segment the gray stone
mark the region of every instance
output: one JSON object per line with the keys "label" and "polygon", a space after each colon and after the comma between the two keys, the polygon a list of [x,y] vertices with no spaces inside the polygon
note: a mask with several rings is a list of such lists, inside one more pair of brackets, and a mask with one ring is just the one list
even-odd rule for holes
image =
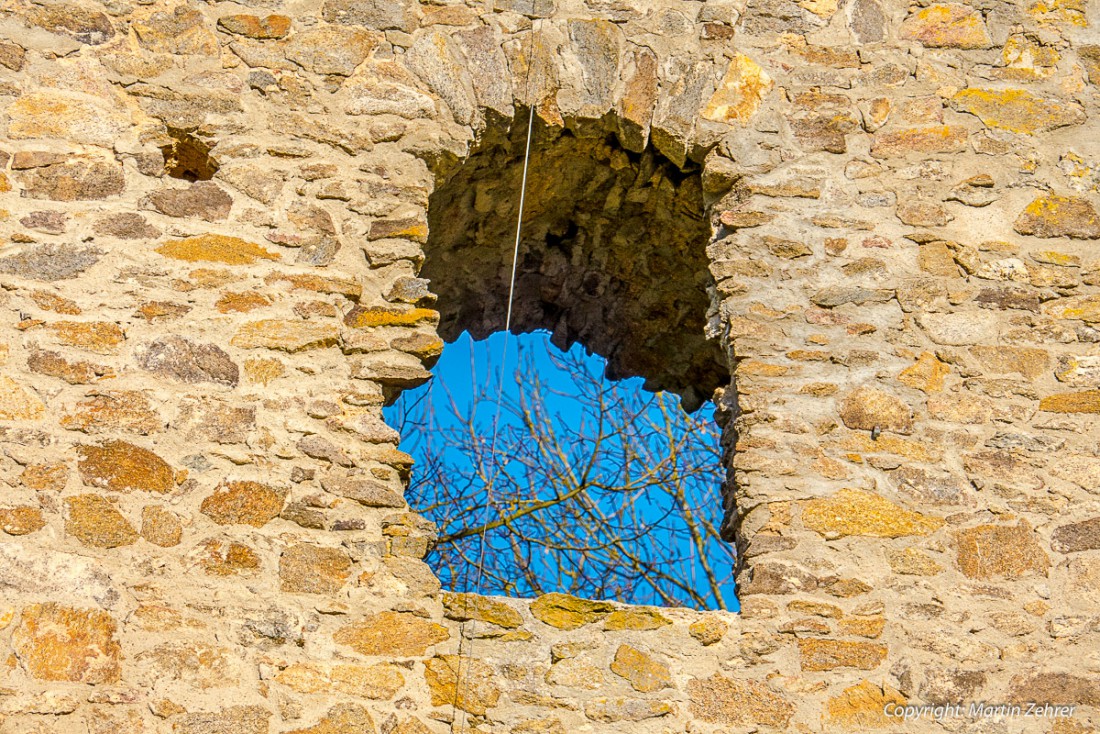
{"label": "gray stone", "polygon": [[854,0],[848,7],[849,28],[859,43],[864,44],[883,42],[886,36],[886,20],[882,8],[876,0]]}
{"label": "gray stone", "polygon": [[856,286],[829,286],[818,291],[810,298],[813,303],[824,308],[834,308],[843,304],[852,303],[859,305],[870,302],[875,303],[889,302],[893,297],[893,291],[884,289],[868,289]]}
{"label": "gray stone", "polygon": [[211,181],[198,181],[185,188],[162,189],[149,195],[148,201],[151,206],[162,214],[173,217],[199,219],[211,222],[224,220],[228,216],[234,200],[220,187]]}
{"label": "gray stone", "polygon": [[1052,532],[1052,541],[1051,546],[1053,550],[1063,553],[1072,553],[1100,549],[1100,517],[1096,517],[1087,520],[1059,527]]}
{"label": "gray stone", "polygon": [[125,183],[122,166],[115,160],[103,157],[74,156],[65,161],[22,170],[17,175],[24,188],[24,195],[30,198],[64,201],[82,201],[103,199],[123,193]]}
{"label": "gray stone", "polygon": [[144,369],[188,383],[213,382],[231,386],[237,385],[239,380],[239,368],[224,350],[212,344],[197,344],[178,336],[165,336],[147,345],[137,355],[138,364]]}
{"label": "gray stone", "polygon": [[568,25],[569,45],[564,50],[575,57],[568,67],[579,70],[579,77],[567,78],[557,97],[562,116],[588,119],[599,119],[612,109],[614,102],[614,90],[619,80],[619,68],[622,49],[622,33],[617,26],[605,20],[571,20]]}
{"label": "gray stone", "polygon": [[463,51],[471,74],[478,82],[474,87],[477,102],[483,108],[493,111],[510,120],[514,114],[513,97],[511,77],[498,33],[490,26],[485,25],[472,30],[456,32],[453,36]]}
{"label": "gray stone", "polygon": [[438,30],[433,30],[419,38],[406,52],[405,61],[410,70],[426,83],[433,92],[446,102],[458,123],[470,124],[475,116],[475,96],[470,75],[463,62],[460,49],[455,41],[447,34]]}
{"label": "gray stone", "polygon": [[363,62],[381,40],[380,34],[356,28],[332,26],[314,28],[294,35],[287,44],[285,51],[286,58],[296,63],[305,69],[318,74],[332,74],[344,76],[350,76],[358,65]]}
{"label": "gray stone", "polygon": [[68,215],[63,212],[51,211],[36,211],[30,213],[19,220],[23,226],[33,230],[49,234],[60,234],[65,231]]}
{"label": "gray stone", "polygon": [[321,479],[321,485],[325,491],[356,501],[368,507],[378,507],[401,508],[405,506],[405,501],[401,495],[380,482],[365,477],[349,475],[341,472],[334,472],[324,475]]}
{"label": "gray stone", "polygon": [[50,243],[51,244],[25,245],[16,253],[0,258],[0,272],[36,280],[51,281],[74,278],[97,262],[103,253],[96,248]]}
{"label": "gray stone", "polygon": [[317,434],[311,434],[300,439],[297,444],[298,450],[312,458],[323,460],[340,466],[349,467],[354,466],[354,462],[348,457],[346,453],[331,441]]}
{"label": "gray stone", "polygon": [[108,574],[100,570],[94,559],[62,552],[52,549],[48,551],[28,545],[13,543],[2,543],[0,547],[0,593],[7,592],[23,593],[59,601],[67,599],[89,600],[106,609],[114,607],[120,599],[120,591],[112,584]]}
{"label": "gray stone", "polygon": [[401,30],[411,32],[416,26],[415,4],[407,0],[325,0],[322,10],[322,16],[326,22],[347,25],[359,25],[378,30]]}
{"label": "gray stone", "polygon": [[94,233],[101,236],[115,237],[121,239],[152,239],[160,236],[161,230],[149,224],[143,215],[130,212],[125,212],[103,216],[96,220],[93,226]]}

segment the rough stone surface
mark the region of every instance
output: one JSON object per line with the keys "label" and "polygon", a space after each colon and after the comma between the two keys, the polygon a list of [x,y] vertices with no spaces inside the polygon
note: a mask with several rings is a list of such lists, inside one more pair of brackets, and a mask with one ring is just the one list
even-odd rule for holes
{"label": "rough stone surface", "polygon": [[21,665],[31,677],[41,680],[93,684],[108,684],[118,682],[121,676],[121,650],[117,637],[117,624],[110,614],[99,610],[69,607],[52,602],[31,605],[23,609],[18,624],[12,632],[12,646]]}
{"label": "rough stone surface", "polygon": [[445,627],[408,614],[392,612],[383,612],[345,626],[334,634],[333,639],[339,644],[348,646],[363,655],[390,655],[399,657],[422,656],[429,647],[448,639],[450,635]]}
{"label": "rough stone surface", "polygon": [[[495,0],[483,3],[362,0],[224,3],[39,1],[6,3],[0,36],[0,572],[0,730],[5,734],[336,734],[682,732],[1003,729],[1082,734],[1098,727],[1096,645],[1100,576],[1096,536],[1100,394],[1100,188],[1096,152],[1100,67],[1094,4],[1076,0],[886,3],[881,0]],[[480,339],[504,328],[530,110],[534,119],[511,327],[603,356],[611,379],[640,376],[649,390],[675,391],[688,411],[713,400],[723,485],[704,518],[737,547],[740,615],[550,595],[527,599],[444,593],[432,571],[437,529],[404,500],[414,462],[381,408],[427,379],[447,342],[467,332]],[[1077,703],[1066,719],[896,720],[884,705],[1006,701]]]}

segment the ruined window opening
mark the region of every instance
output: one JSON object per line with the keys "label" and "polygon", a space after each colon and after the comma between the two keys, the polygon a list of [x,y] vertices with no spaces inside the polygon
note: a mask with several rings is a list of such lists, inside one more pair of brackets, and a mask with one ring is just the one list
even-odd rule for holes
{"label": "ruined window opening", "polygon": [[168,133],[173,142],[160,148],[164,159],[165,172],[170,177],[192,182],[211,180],[219,168],[219,164],[210,154],[212,146],[190,132],[178,128],[168,127]]}
{"label": "ruined window opening", "polygon": [[[539,123],[533,144],[512,322],[515,335],[542,331],[566,359],[580,359],[578,349],[603,358],[604,380],[641,377],[646,391],[675,393],[685,411],[696,411],[731,379],[720,344],[705,337],[710,281],[705,250],[709,237],[699,169],[680,169],[650,147],[639,153],[621,147],[610,127],[593,124],[577,129],[552,128]],[[450,343],[466,332],[475,340],[484,340],[504,328],[526,122],[525,110],[510,128],[489,128],[472,154],[440,182],[429,203],[429,238],[422,276],[430,280],[440,314],[439,334]],[[437,568],[445,584],[458,591],[474,590],[478,557],[467,547],[456,554],[468,564],[465,570]],[[712,607],[720,604],[686,593],[693,579],[684,577],[678,593],[639,595],[622,601]],[[717,528],[721,515],[719,450],[716,427],[711,437],[713,479],[709,489],[708,526]],[[726,607],[737,604],[732,592],[732,546],[725,546],[710,560],[719,570]],[[482,593],[530,594],[532,583],[499,581],[481,587]],[[453,535],[455,507],[442,508],[436,503],[425,514],[444,523],[443,536]],[[428,482],[456,481],[422,462],[412,482],[425,481],[418,471],[436,472]],[[391,411],[406,411],[418,398],[411,393]],[[503,552],[503,539],[489,539],[489,552]],[[638,536],[632,542],[664,543],[668,538]],[[551,585],[534,591],[576,591]],[[408,441],[414,455],[421,442],[414,438]],[[422,493],[412,487],[413,509]],[[664,407],[674,403],[649,395]]]}

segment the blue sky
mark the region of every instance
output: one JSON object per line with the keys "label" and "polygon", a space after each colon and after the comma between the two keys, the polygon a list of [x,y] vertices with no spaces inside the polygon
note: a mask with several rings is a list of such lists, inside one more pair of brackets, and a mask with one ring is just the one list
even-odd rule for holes
{"label": "blue sky", "polygon": [[[594,425],[593,410],[579,397],[579,382],[561,364],[563,353],[551,344],[545,331],[515,336],[499,332],[477,343],[466,334],[446,347],[429,384],[407,392],[387,411],[387,420],[403,431],[403,447],[417,459],[409,495],[411,504],[443,528],[473,523],[472,519],[500,516],[497,507],[461,514],[448,510],[455,504],[466,504],[485,496],[475,487],[465,491],[460,502],[431,508],[431,501],[440,492],[453,491],[457,475],[476,473],[469,448],[446,444],[442,437],[449,432],[459,443],[479,440],[489,447],[498,413],[496,395],[502,394],[505,405],[538,398],[545,408],[538,425],[552,424],[559,435],[588,431]],[[680,441],[677,455],[698,452],[696,476],[683,483],[697,518],[704,515],[715,527],[720,521],[720,485],[722,473],[717,460],[717,430],[713,423],[713,408],[709,403],[689,418],[680,411],[676,395],[653,396],[641,390],[641,378],[615,382],[616,395],[625,396],[623,405],[644,406],[644,416],[652,425],[672,421]],[[618,523],[631,521],[648,529],[637,541],[651,557],[682,555],[675,572],[689,588],[704,587],[705,566],[695,562],[696,548],[677,539],[688,536],[669,517],[677,514],[668,493],[660,488],[600,495],[598,506]],[[547,482],[539,469],[499,460],[512,447],[525,447],[524,429],[517,415],[506,408],[499,411],[497,458],[488,462],[505,477],[517,496],[536,498]],[[737,609],[732,577],[732,548],[714,539],[706,550],[712,578],[720,578],[718,593],[728,608]],[[632,603],[671,603],[668,593],[684,604],[717,608],[716,595],[693,601],[671,587],[662,598],[645,583],[633,584],[613,595]],[[540,591],[569,590],[555,587],[554,577],[563,573],[555,564],[577,565],[579,556],[560,557],[545,548],[521,563],[535,567],[546,584]],[[595,378],[590,385],[603,386],[604,358],[585,354],[577,344],[569,353],[572,368]],[[476,591],[476,575],[447,571],[447,565],[430,556],[446,587],[461,591]],[[491,535],[485,550],[467,545],[466,557],[480,560],[482,551],[504,567],[507,562],[495,554],[507,554],[509,542],[504,535]],[[491,575],[482,577],[482,592],[525,596],[533,593],[529,582],[500,588]],[[659,458],[670,454],[648,431],[635,448]],[[583,441],[571,441],[566,462],[583,462],[587,448]],[[478,409],[472,419],[478,438],[470,438],[458,416],[468,415],[475,403]],[[594,467],[596,475],[613,484],[617,468],[608,464]],[[447,470],[433,473],[425,470],[431,451]],[[490,399],[474,400],[479,392]]]}

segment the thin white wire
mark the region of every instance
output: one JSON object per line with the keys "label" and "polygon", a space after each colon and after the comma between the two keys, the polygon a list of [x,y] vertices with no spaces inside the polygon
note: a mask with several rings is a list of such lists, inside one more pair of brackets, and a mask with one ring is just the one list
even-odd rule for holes
{"label": "thin white wire", "polygon": [[[495,459],[501,413],[511,320],[512,316],[519,248],[520,247],[534,118],[535,105],[529,101],[530,107],[524,158],[516,232],[513,250],[506,318],[495,413],[489,454],[493,467],[486,489],[486,500],[480,521],[479,554],[474,594],[480,595],[486,552],[486,527],[493,502],[493,487],[502,465]],[[462,659],[461,644],[464,634],[460,632],[460,647],[456,668],[456,690],[452,713],[451,731],[454,732],[455,712],[463,681],[461,670]],[[467,646],[467,659],[472,665],[473,655],[473,638]],[[463,708],[461,728],[465,729],[467,713]]]}

